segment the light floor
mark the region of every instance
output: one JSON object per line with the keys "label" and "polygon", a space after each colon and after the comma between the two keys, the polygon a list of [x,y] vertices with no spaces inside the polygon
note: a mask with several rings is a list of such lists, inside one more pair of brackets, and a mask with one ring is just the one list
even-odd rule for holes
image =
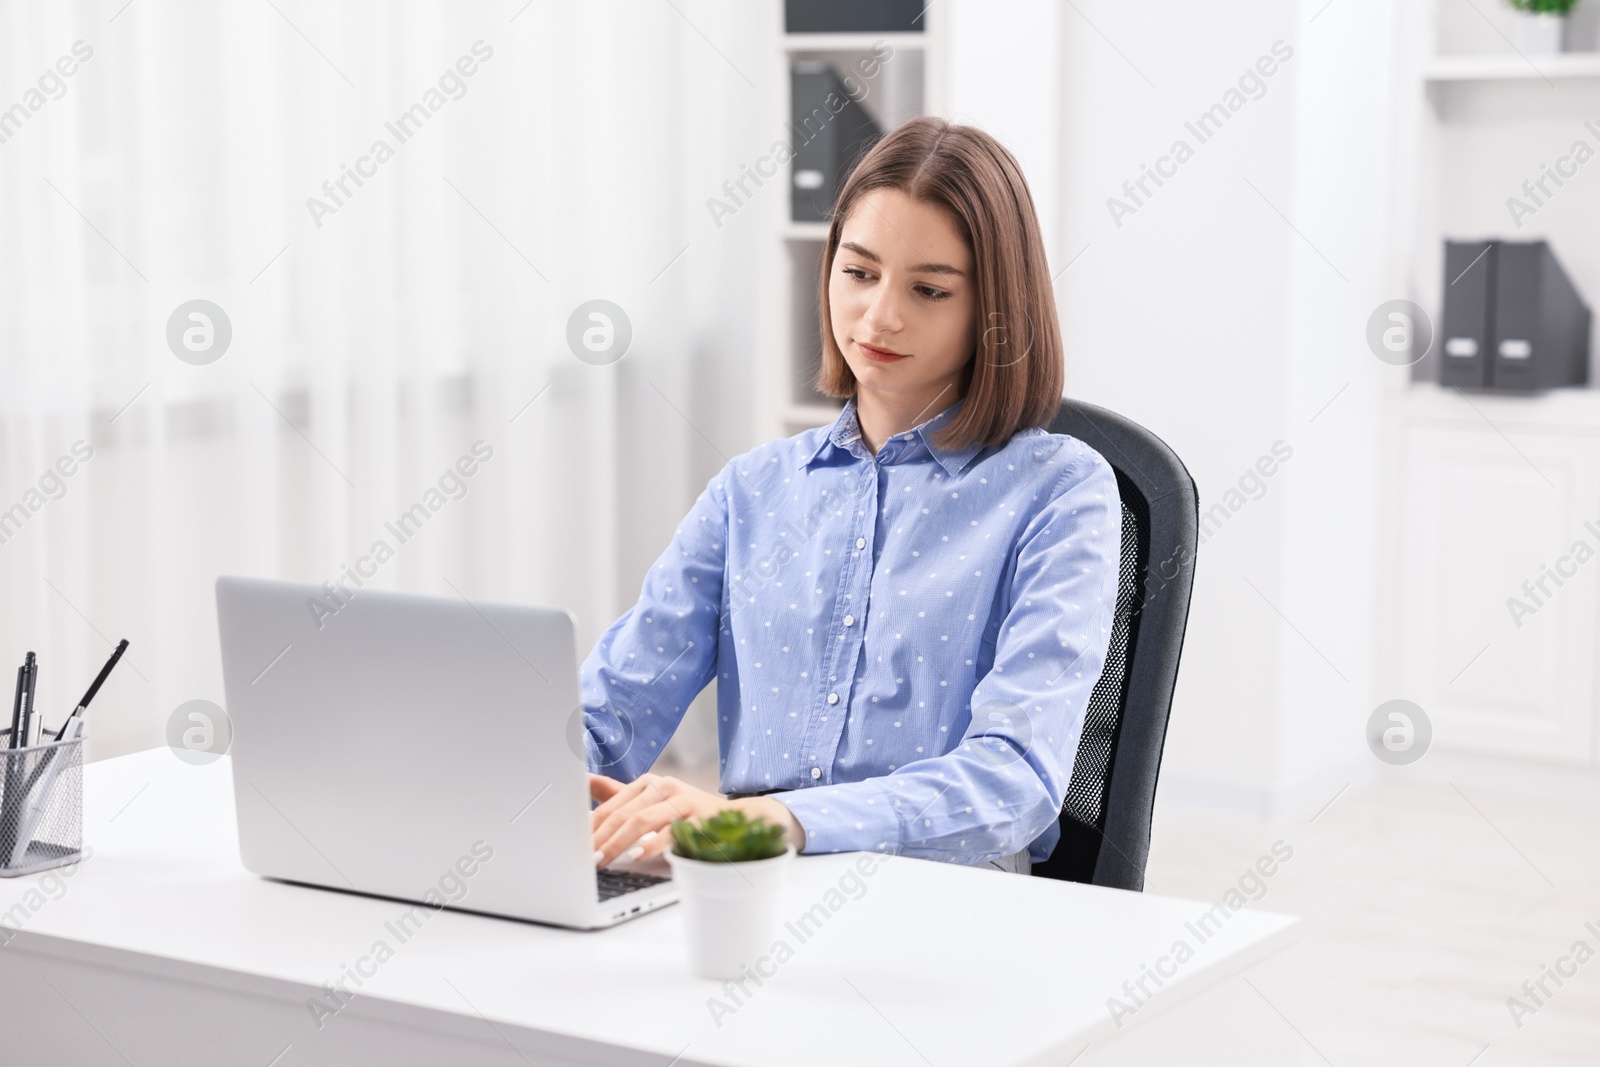
{"label": "light floor", "polygon": [[[1348,790],[1312,818],[1276,825],[1158,807],[1146,891],[1216,901],[1280,838],[1295,852],[1269,880],[1257,907],[1302,917],[1300,943],[1256,967],[1248,976],[1262,997],[1261,1024],[1298,1032],[1306,1064],[1505,1067],[1512,1064],[1600,1065],[1600,805],[1590,798],[1559,797],[1462,781],[1414,783]],[[1582,939],[1595,954],[1560,986],[1546,977],[1549,998],[1517,1026],[1506,1003],[1522,989]]]}

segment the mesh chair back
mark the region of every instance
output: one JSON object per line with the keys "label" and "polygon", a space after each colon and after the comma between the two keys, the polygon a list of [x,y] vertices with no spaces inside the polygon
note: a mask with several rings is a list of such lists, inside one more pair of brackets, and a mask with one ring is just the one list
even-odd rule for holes
{"label": "mesh chair back", "polygon": [[1121,501],[1122,542],[1116,609],[1105,666],[1090,699],[1073,773],[1059,819],[1061,838],[1049,859],[1032,867],[1034,875],[1134,890],[1143,888],[1154,796],[1189,606],[1198,529],[1198,500],[1193,480],[1176,454],[1148,430],[1113,412],[1080,401],[1064,400],[1049,431],[1074,436],[1097,450],[1115,470]]}

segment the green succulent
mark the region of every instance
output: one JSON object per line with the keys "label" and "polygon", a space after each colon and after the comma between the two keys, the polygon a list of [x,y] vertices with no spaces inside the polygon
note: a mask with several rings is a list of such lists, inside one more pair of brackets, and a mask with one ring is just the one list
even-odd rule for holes
{"label": "green succulent", "polygon": [[1530,13],[1543,14],[1554,14],[1560,16],[1568,15],[1578,0],[1508,0],[1509,5],[1516,10]]}
{"label": "green succulent", "polygon": [[785,828],[759,817],[748,818],[742,810],[725,809],[694,823],[687,819],[675,819],[670,826],[674,842],[673,853],[686,858],[710,862],[733,862],[771,858],[783,854],[787,847]]}

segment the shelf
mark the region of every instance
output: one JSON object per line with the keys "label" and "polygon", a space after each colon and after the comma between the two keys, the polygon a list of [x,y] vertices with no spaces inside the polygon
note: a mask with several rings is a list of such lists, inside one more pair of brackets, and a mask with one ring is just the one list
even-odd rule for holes
{"label": "shelf", "polygon": [[837,52],[871,52],[879,42],[889,45],[898,52],[902,50],[923,50],[926,46],[926,35],[922,33],[892,32],[847,32],[843,33],[786,33],[782,35],[783,48],[790,53]]}
{"label": "shelf", "polygon": [[1532,56],[1525,57],[1519,54],[1497,55],[1464,55],[1436,57],[1423,65],[1423,78],[1429,84],[1489,81],[1541,81],[1547,79],[1573,79],[1600,78],[1600,53],[1587,52]]}
{"label": "shelf", "polygon": [[828,236],[829,224],[825,222],[791,222],[784,224],[782,231],[783,237],[788,240],[796,240],[825,242]]}
{"label": "shelf", "polygon": [[1432,383],[1414,383],[1401,394],[1402,410],[1408,421],[1484,424],[1523,431],[1531,430],[1600,432],[1600,390],[1588,387],[1565,388],[1525,395],[1461,390]]}
{"label": "shelf", "polygon": [[813,427],[830,425],[837,420],[842,409],[820,405],[804,406],[792,405],[784,409],[782,417],[787,424]]}

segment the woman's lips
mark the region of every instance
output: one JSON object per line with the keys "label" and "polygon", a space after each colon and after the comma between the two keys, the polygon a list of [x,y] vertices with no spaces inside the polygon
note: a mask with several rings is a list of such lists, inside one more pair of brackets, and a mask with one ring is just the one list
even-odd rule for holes
{"label": "woman's lips", "polygon": [[858,346],[869,359],[877,362],[890,363],[898,361],[909,357],[905,354],[895,353],[889,350],[875,347],[861,342],[857,342]]}

